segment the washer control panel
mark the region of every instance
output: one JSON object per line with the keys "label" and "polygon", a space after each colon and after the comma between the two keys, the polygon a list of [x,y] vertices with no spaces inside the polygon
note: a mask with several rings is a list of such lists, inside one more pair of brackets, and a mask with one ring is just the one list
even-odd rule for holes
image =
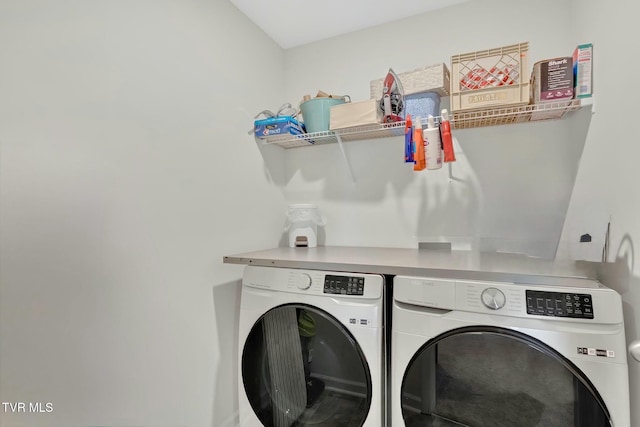
{"label": "washer control panel", "polygon": [[527,314],[556,317],[563,317],[587,319],[594,319],[593,300],[592,295],[579,293],[552,292],[548,291],[526,290],[527,310]]}
{"label": "washer control panel", "polygon": [[365,277],[352,276],[330,275],[325,275],[323,292],[328,294],[356,295],[360,296],[364,295]]}

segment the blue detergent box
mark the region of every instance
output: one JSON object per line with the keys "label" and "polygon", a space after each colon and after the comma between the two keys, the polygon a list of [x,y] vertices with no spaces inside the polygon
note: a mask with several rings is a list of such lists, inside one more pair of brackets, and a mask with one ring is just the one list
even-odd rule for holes
{"label": "blue detergent box", "polygon": [[423,92],[405,96],[405,118],[409,113],[414,120],[418,116],[425,120],[430,114],[434,117],[440,116],[440,95],[434,92]]}
{"label": "blue detergent box", "polygon": [[304,124],[299,122],[291,116],[280,116],[258,120],[254,122],[255,137],[262,139],[268,139],[279,136],[288,135],[297,135],[305,133]]}

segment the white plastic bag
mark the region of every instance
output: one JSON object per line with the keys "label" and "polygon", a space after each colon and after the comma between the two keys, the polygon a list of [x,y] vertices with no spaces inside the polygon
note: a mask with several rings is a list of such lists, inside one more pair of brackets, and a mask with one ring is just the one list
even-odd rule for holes
{"label": "white plastic bag", "polygon": [[320,213],[316,205],[310,204],[293,204],[288,207],[286,214],[286,221],[284,230],[289,232],[289,247],[317,247],[317,227],[326,225],[326,219]]}

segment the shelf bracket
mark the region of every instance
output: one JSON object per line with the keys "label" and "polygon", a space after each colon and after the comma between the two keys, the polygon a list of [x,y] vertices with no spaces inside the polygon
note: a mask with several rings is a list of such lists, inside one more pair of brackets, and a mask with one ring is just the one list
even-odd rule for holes
{"label": "shelf bracket", "polygon": [[353,183],[355,183],[356,179],[351,165],[345,151],[344,146],[341,135],[339,133],[335,133],[335,137],[337,141],[344,160],[347,168],[351,177]]}

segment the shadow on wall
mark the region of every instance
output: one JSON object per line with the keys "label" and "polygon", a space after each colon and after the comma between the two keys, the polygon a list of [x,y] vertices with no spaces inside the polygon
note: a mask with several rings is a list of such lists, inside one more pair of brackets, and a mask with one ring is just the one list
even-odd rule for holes
{"label": "shadow on wall", "polygon": [[343,143],[346,161],[337,143],[304,148],[297,148],[284,151],[286,171],[285,184],[289,193],[311,192],[326,200],[368,202],[385,200],[390,184],[397,194],[404,192],[414,179],[412,165],[405,164],[403,158],[403,140],[396,138],[385,138],[369,140],[351,141]]}
{"label": "shadow on wall", "polygon": [[218,358],[217,365],[214,369],[215,375],[214,381],[213,422],[212,427],[234,427],[238,425],[238,385],[237,381],[238,375],[238,345],[241,281],[239,280],[213,286],[214,318],[216,326]]}
{"label": "shadow on wall", "polygon": [[[346,203],[350,205],[348,213],[356,218],[364,214],[370,215],[372,206],[376,208],[375,218],[367,218],[364,227],[369,223],[395,221],[401,222],[405,241],[450,237],[456,237],[487,241],[493,250],[526,253],[534,256],[553,258],[558,246],[591,119],[591,110],[585,109],[570,114],[563,120],[457,130],[453,130],[461,151],[456,152],[457,161],[450,168],[446,165],[438,170],[413,171],[413,165],[404,162],[404,138],[398,137],[344,142],[346,162],[337,143],[270,153],[263,149],[265,165],[271,176],[279,175],[284,164],[285,173],[272,181],[282,186],[287,199],[311,201],[320,205]],[[348,223],[356,221],[340,213],[342,222]],[[338,213],[332,211],[334,220]]]}
{"label": "shadow on wall", "polygon": [[277,146],[272,145],[268,145],[257,139],[256,138],[255,143],[263,158],[264,163],[263,166],[264,175],[267,181],[277,186],[282,187],[286,185],[285,168],[282,153],[283,149]]}
{"label": "shadow on wall", "polygon": [[[566,119],[547,122],[533,122],[514,125],[460,130],[455,132],[465,158],[473,172],[473,187],[468,188],[470,203],[465,209],[477,209],[466,214],[466,219],[473,222],[478,238],[493,242],[496,251],[521,252],[544,258],[553,258],[561,235],[591,120],[591,111],[586,109],[569,114]],[[458,167],[454,163],[454,172]]]}
{"label": "shadow on wall", "polygon": [[599,280],[605,285],[617,291],[624,299],[625,330],[628,342],[639,339],[637,327],[635,308],[629,301],[640,301],[640,277],[633,276],[635,266],[634,261],[636,255],[634,245],[631,236],[627,234],[624,235],[616,252],[615,261],[598,264],[598,272]]}
{"label": "shadow on wall", "polygon": [[482,195],[476,179],[471,170],[460,175],[454,174],[458,165],[448,164],[444,166],[448,171],[450,183],[437,186],[429,186],[427,182],[421,181],[420,186],[420,202],[416,230],[416,234],[421,241],[437,241],[442,238],[446,238],[450,242],[455,244],[457,239],[465,240],[477,234],[477,221],[481,203]]}

